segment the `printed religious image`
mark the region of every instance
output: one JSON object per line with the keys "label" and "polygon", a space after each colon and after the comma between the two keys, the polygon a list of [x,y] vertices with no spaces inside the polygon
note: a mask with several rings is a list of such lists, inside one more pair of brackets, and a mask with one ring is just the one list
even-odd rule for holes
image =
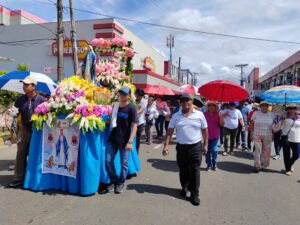
{"label": "printed religious image", "polygon": [[42,173],[49,173],[76,178],[77,170],[80,131],[72,125],[70,126],[68,120],[57,120],[57,124],[55,127],[51,128],[45,124],[43,128],[43,136],[42,169]]}

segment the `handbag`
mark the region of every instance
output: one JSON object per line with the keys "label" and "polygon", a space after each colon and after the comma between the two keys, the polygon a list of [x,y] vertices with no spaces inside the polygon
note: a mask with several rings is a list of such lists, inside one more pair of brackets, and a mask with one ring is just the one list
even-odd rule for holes
{"label": "handbag", "polygon": [[153,125],[154,123],[154,118],[150,119],[149,118],[147,115],[146,120],[146,125]]}
{"label": "handbag", "polygon": [[283,144],[289,144],[288,140],[288,136],[291,130],[295,123],[295,119],[293,122],[293,123],[288,132],[286,135],[281,135],[281,138],[280,136],[282,143]]}

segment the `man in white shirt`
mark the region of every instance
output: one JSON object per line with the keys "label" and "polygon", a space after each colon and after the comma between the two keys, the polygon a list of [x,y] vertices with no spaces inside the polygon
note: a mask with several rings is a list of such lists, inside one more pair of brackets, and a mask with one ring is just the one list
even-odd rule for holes
{"label": "man in white shirt", "polygon": [[140,88],[139,88],[137,89],[136,89],[135,93],[137,108],[137,112],[139,121],[138,123],[136,137],[136,145],[137,153],[139,153],[141,135],[144,129],[145,123],[145,112],[147,105],[147,101],[148,100],[144,99],[144,90]]}
{"label": "man in white shirt", "polygon": [[190,200],[193,205],[199,205],[200,203],[199,193],[200,181],[200,168],[202,157],[202,150],[204,154],[206,154],[208,145],[208,132],[206,119],[201,111],[193,109],[193,96],[183,93],[180,98],[181,110],[174,114],[170,122],[162,154],[165,156],[169,154],[169,143],[175,128],[176,130],[176,137],[177,143],[176,147],[177,153],[177,163],[179,167],[179,172],[181,187],[182,185],[181,195],[188,197],[191,193]]}
{"label": "man in white shirt", "polygon": [[[224,138],[225,136],[224,145],[224,149],[223,156],[227,156],[227,153],[231,155],[233,155],[233,151],[236,137],[239,123],[240,123],[242,131],[245,131],[245,127],[243,119],[241,112],[237,109],[236,110],[234,101],[229,103],[229,108],[222,111],[221,115],[224,117]],[[230,150],[228,153],[228,143],[230,139]]]}

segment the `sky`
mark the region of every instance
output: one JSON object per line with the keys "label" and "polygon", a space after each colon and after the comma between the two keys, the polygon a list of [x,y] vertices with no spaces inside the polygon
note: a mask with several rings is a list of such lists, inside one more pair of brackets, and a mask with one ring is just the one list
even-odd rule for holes
{"label": "sky", "polygon": [[[300,7],[299,0],[181,0],[74,0],[74,7],[102,14],[120,17],[162,25],[171,26],[194,30],[248,37],[286,41],[299,42],[300,31],[299,27],[300,15]],[[260,75],[264,74],[276,66],[292,54],[300,49],[300,45],[257,41],[210,35],[200,33],[184,31],[146,25],[135,22],[130,22],[123,20],[118,20],[124,25],[147,43],[160,52],[168,59],[170,50],[166,47],[166,36],[172,33],[175,37],[175,45],[173,51],[173,60],[177,61],[181,56],[182,68],[187,68],[199,74],[197,78],[200,84],[217,79],[229,79],[235,81],[240,80],[240,70],[233,65],[248,63],[250,65],[244,69],[246,75],[255,67],[260,67]],[[53,3],[57,0],[0,0],[0,4],[12,9],[21,9],[49,21],[56,21],[56,8]],[[104,16],[81,12],[75,10],[75,16],[76,20],[104,18]],[[69,13],[65,9],[64,18],[69,19]],[[63,0],[63,4],[68,6],[70,0]]]}

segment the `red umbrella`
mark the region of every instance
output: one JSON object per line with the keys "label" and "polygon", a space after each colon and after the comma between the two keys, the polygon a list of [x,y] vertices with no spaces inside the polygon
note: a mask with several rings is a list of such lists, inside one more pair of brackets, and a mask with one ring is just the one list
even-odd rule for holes
{"label": "red umbrella", "polygon": [[198,91],[200,94],[202,96],[209,100],[213,100],[223,102],[231,102],[245,100],[249,95],[247,91],[244,88],[237,84],[233,82],[226,80],[217,80],[206,83],[200,87],[199,87]]}
{"label": "red umbrella", "polygon": [[178,90],[179,90],[180,93],[186,93],[194,95],[199,95],[197,92],[197,87],[196,87],[192,85],[184,85],[180,86]]}
{"label": "red umbrella", "polygon": [[153,95],[175,95],[175,94],[169,87],[162,85],[147,85],[146,89],[144,89],[144,91],[146,94]]}

